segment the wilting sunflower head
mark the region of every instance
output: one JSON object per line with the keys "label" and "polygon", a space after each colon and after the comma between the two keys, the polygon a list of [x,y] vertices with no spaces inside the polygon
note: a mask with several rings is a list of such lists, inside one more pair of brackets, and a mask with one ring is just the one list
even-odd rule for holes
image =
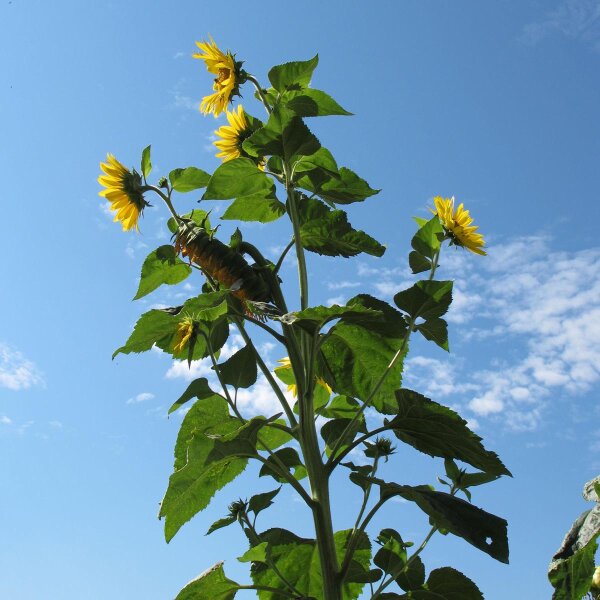
{"label": "wilting sunflower head", "polygon": [[130,171],[111,154],[107,154],[107,162],[99,164],[104,174],[98,178],[98,182],[106,188],[98,193],[110,202],[110,210],[116,212],[114,221],[120,221],[124,231],[134,228],[138,231],[138,220],[144,209],[149,204],[145,200],[142,193],[142,178],[135,170]]}
{"label": "wilting sunflower head", "polygon": [[462,203],[455,209],[454,206],[454,197],[450,198],[443,198],[439,196],[434,198],[435,210],[431,209],[433,213],[437,215],[443,227],[453,244],[464,247],[474,253],[481,255],[487,255],[483,248],[485,242],[483,236],[475,231],[479,228],[472,225],[473,221],[469,214]]}
{"label": "wilting sunflower head", "polygon": [[201,102],[200,109],[204,114],[213,113],[215,117],[225,110],[232,97],[239,94],[239,87],[243,80],[241,68],[241,62],[236,62],[234,56],[231,52],[223,53],[218,47],[210,35],[209,41],[195,42],[201,52],[193,53],[193,57],[204,61],[208,71],[216,75],[213,86],[215,93],[204,97]]}
{"label": "wilting sunflower head", "polygon": [[[225,162],[243,156],[258,160],[250,156],[243,150],[242,143],[257,129],[251,125],[242,105],[238,105],[237,109],[230,111],[226,109],[226,114],[229,125],[224,125],[214,132],[218,139],[213,143],[220,152],[216,154],[216,158],[220,158]],[[260,158],[258,161],[259,168],[264,169],[264,159]]]}
{"label": "wilting sunflower head", "polygon": [[194,332],[195,326],[193,318],[187,315],[178,325],[173,344],[173,352],[178,353],[183,352],[190,340]]}

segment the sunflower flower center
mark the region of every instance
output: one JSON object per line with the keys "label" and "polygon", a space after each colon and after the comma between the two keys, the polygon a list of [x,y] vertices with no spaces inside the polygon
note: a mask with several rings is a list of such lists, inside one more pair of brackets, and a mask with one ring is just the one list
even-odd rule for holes
{"label": "sunflower flower center", "polygon": [[218,75],[216,79],[215,78],[215,82],[222,85],[224,81],[226,81],[230,76],[231,70],[228,68],[221,67],[218,71]]}

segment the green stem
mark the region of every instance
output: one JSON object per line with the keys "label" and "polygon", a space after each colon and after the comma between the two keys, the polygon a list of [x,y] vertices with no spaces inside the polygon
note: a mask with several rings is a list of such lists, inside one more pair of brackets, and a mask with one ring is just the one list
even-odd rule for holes
{"label": "green stem", "polygon": [[295,242],[295,238],[293,237],[283,251],[276,264],[274,269],[274,273],[277,274],[279,271],[287,254],[292,247],[294,246]]}
{"label": "green stem", "polygon": [[255,77],[251,75],[246,73],[247,80],[251,82],[255,87],[260,98],[262,103],[264,106],[268,114],[271,115],[272,109],[267,100],[262,87],[258,81]]}
{"label": "green stem", "polygon": [[181,222],[181,218],[176,212],[172,203],[170,199],[170,194],[166,195],[161,189],[155,186],[151,185],[147,185],[143,188],[154,192],[161,197],[161,198],[165,203],[171,214],[177,223],[180,224]]}
{"label": "green stem", "polygon": [[294,240],[298,264],[301,310],[305,310],[308,306],[308,281],[306,264],[304,250],[301,239],[300,230],[299,215],[296,202],[296,193],[290,181],[287,177],[287,165],[284,165],[284,171],[286,174],[286,186],[288,202],[294,235]]}

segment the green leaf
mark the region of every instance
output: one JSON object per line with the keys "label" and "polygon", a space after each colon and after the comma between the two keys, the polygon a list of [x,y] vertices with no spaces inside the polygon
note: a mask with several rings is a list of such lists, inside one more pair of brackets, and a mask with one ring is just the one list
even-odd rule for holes
{"label": "green leaf", "polygon": [[282,429],[272,426],[275,424],[286,425],[286,421],[283,419],[279,419],[271,423],[267,424],[263,430],[261,431],[260,440],[272,450],[273,450],[294,439],[292,435]]}
{"label": "green leaf", "polygon": [[243,142],[243,149],[251,156],[257,157],[264,156],[277,156],[281,157],[290,164],[295,163],[302,156],[311,156],[320,149],[320,142],[309,129],[304,122],[291,111],[277,106],[270,116],[265,126],[255,132]]}
{"label": "green leaf", "polygon": [[169,174],[169,178],[172,187],[176,192],[184,193],[206,187],[210,179],[210,175],[201,169],[194,167],[188,167],[186,168],[179,168],[172,170]]}
{"label": "green leaf", "polygon": [[[195,209],[187,214],[182,215],[182,218],[186,219],[190,219],[199,226],[204,227],[207,231],[211,229],[209,217],[209,213],[203,210],[199,209]],[[179,228],[177,223],[174,218],[170,217],[167,223],[168,230],[173,234],[177,232]]]}
{"label": "green leaf", "polygon": [[303,196],[299,204],[300,222],[300,235],[303,247],[307,250],[321,255],[351,257],[363,252],[375,256],[382,256],[385,251],[385,247],[363,231],[353,229],[347,218],[347,214],[341,210],[332,210],[325,204],[317,199]]}
{"label": "green leaf", "polygon": [[185,391],[169,409],[168,414],[172,413],[193,398],[202,399],[211,397],[217,395],[210,387],[206,378],[200,378],[191,382]]}
{"label": "green leaf", "polygon": [[369,197],[379,193],[380,190],[372,189],[365,180],[361,178],[351,170],[345,167],[340,167],[336,177],[321,170],[309,172],[298,180],[298,185],[303,188],[315,193],[325,200],[339,204],[349,204],[355,202],[362,201]]}
{"label": "green leaf", "polygon": [[324,173],[327,178],[332,177],[338,177],[338,166],[333,156],[330,151],[323,147],[320,147],[317,151],[309,156],[302,156],[294,166],[294,173],[298,175],[299,174],[312,171],[317,169]]}
{"label": "green leaf", "polygon": [[321,348],[326,368],[323,376],[337,394],[355,397],[365,402],[377,384],[398,350],[403,347],[403,352],[373,398],[372,405],[381,412],[395,413],[397,404],[394,392],[400,385],[403,362],[403,356],[408,349],[405,342],[406,324],[400,313],[386,303],[368,295],[359,295],[349,301],[347,307],[360,306],[381,312],[383,316],[370,322],[368,327],[344,322],[336,323],[330,330]]}
{"label": "green leaf", "polygon": [[239,562],[256,562],[267,563],[268,542],[262,542],[257,545],[252,547],[247,551],[240,557],[238,559]]}
{"label": "green leaf", "polygon": [[149,254],[145,260],[142,267],[140,282],[134,300],[138,299],[152,292],[162,284],[174,285],[186,279],[192,273],[192,268],[181,260],[176,254],[173,246],[169,245],[163,245]]}
{"label": "green leaf", "polygon": [[414,249],[420,256],[432,259],[440,247],[440,238],[445,235],[438,216],[434,215],[429,221],[425,221],[424,224],[419,223],[420,227],[416,234],[412,238],[411,244]]}
{"label": "green leaf", "polygon": [[425,257],[416,251],[411,251],[409,254],[409,265],[413,274],[429,271],[432,267],[432,263]]}
{"label": "green leaf", "polygon": [[225,362],[220,364],[219,367],[223,381],[227,385],[231,385],[237,389],[242,388],[247,388],[253,385],[257,379],[257,369],[255,352],[252,346],[245,346],[236,352]]}
{"label": "green leaf", "polygon": [[353,115],[338,104],[334,99],[325,92],[311,88],[307,88],[299,92],[286,93],[286,97],[293,94],[293,97],[287,102],[286,106],[293,111],[300,117],[310,117],[334,115]]}
{"label": "green leaf", "polygon": [[314,70],[318,64],[318,55],[315,55],[312,59],[305,61],[290,62],[272,67],[268,74],[268,78],[275,90],[282,92],[288,89],[298,89],[305,88],[309,85]]}
{"label": "green leaf", "polygon": [[179,320],[168,312],[161,309],[154,309],[145,313],[140,317],[135,326],[133,331],[125,344],[114,352],[112,357],[113,359],[120,353],[124,354],[145,352],[151,349],[155,343],[157,344],[166,338],[172,338]]}
{"label": "green leaf", "polygon": [[469,429],[465,420],[449,408],[435,402],[418,393],[408,389],[396,390],[397,412],[393,419],[387,423],[398,439],[429,455],[460,460],[488,473],[496,475],[511,475],[498,457],[496,453],[486,450],[481,443],[481,438]]}
{"label": "green leaf", "polygon": [[280,483],[289,483],[281,473],[281,469],[280,463],[282,463],[289,473],[298,480],[300,480],[307,476],[306,469],[301,461],[297,451],[293,448],[289,447],[285,447],[276,451],[268,457],[266,463],[263,463],[259,473],[259,477],[266,476],[270,476]]}
{"label": "green leaf", "polygon": [[396,577],[396,581],[401,588],[406,591],[416,590],[422,587],[422,586],[425,581],[425,567],[419,556],[409,561],[403,571]]}
{"label": "green leaf", "polygon": [[276,488],[276,489],[269,492],[262,493],[252,496],[248,502],[248,511],[253,511],[256,517],[260,512],[264,510],[273,504],[273,500],[277,495],[281,489],[281,487]]}
{"label": "green leaf", "polygon": [[143,149],[141,160],[141,170],[145,180],[150,174],[152,169],[151,158],[151,147],[150,145]]}
{"label": "green leaf", "polygon": [[460,572],[450,567],[445,567],[432,570],[426,584],[426,590],[417,590],[412,592],[410,596],[416,600],[484,600],[483,595],[474,582]]}
{"label": "green leaf", "polygon": [[[331,450],[338,442],[340,443],[338,453],[344,450],[353,440],[358,432],[366,433],[366,427],[363,414],[356,422],[346,418],[333,419],[325,423],[321,429],[321,436],[326,444],[326,452],[327,456],[331,456]],[[352,425],[347,432],[346,429],[349,425]]]}
{"label": "green leaf", "polygon": [[249,158],[241,157],[223,163],[216,169],[209,181],[202,200],[219,200],[235,198],[270,192],[273,188],[273,183],[269,177],[259,169],[255,163]]}
{"label": "green leaf", "polygon": [[175,600],[233,600],[239,587],[239,585],[225,576],[223,569],[223,564],[221,561],[209,569],[185,586],[177,596]]}
{"label": "green leaf", "polygon": [[438,318],[432,318],[416,326],[416,329],[428,340],[434,342],[444,350],[449,351],[448,334],[448,328],[447,323],[444,319]]}
{"label": "green leaf", "polygon": [[239,420],[230,416],[227,402],[222,397],[214,395],[194,404],[185,416],[180,429],[175,447],[174,471],[169,480],[169,484],[161,505],[159,517],[165,519],[165,536],[168,543],[184,523],[208,506],[214,494],[238,476],[246,467],[247,459],[232,456],[217,462],[210,462],[209,457],[213,451],[216,443],[215,437],[237,432],[239,428]]}
{"label": "green leaf", "polygon": [[555,590],[551,600],[580,600],[590,589],[595,567],[594,557],[598,546],[597,541],[600,534],[600,506],[596,505],[592,510],[586,511],[579,516],[565,537],[563,543],[553,558],[548,571],[549,579]]}
{"label": "green leaf", "polygon": [[322,408],[319,412],[319,414],[326,418],[335,419],[352,419],[358,410],[360,405],[355,399],[347,396],[335,396],[328,405]]}
{"label": "green leaf", "polygon": [[386,574],[390,574],[394,577],[401,573],[405,566],[407,558],[406,546],[399,533],[393,529],[383,529],[378,536],[379,543],[383,544],[374,557],[374,564],[381,568]]}
{"label": "green leaf", "polygon": [[453,281],[446,281],[424,280],[418,282],[409,289],[397,293],[394,297],[395,304],[402,310],[407,313],[414,319],[421,318],[425,320],[441,317],[447,312],[452,300],[452,293]]}
{"label": "green leaf", "polygon": [[407,486],[389,483],[373,478],[366,478],[357,473],[352,473],[350,477],[352,481],[361,479],[372,482],[380,487],[381,501],[386,501],[395,496],[400,496],[417,504],[422,511],[426,513],[437,527],[461,537],[477,548],[503,563],[508,563],[508,552],[507,521],[487,512],[463,500],[446,493],[433,491],[427,486]]}
{"label": "green leaf", "polygon": [[270,189],[267,194],[263,191],[251,195],[238,198],[229,206],[221,218],[224,220],[238,220],[248,222],[257,222],[266,223],[274,221],[280,218],[285,212],[285,205],[276,198],[274,194],[274,189]]}
{"label": "green leaf", "polygon": [[206,536],[217,530],[223,528],[232,524],[236,522],[237,520],[235,516],[228,516],[218,520],[213,523],[210,527],[206,534]]}
{"label": "green leaf", "polygon": [[383,316],[381,312],[360,305],[348,306],[340,306],[336,304],[330,306],[319,306],[308,308],[302,311],[287,313],[278,319],[286,325],[294,325],[302,328],[312,334],[314,334],[321,329],[329,322],[339,319],[351,323],[360,323],[367,328],[370,321]]}

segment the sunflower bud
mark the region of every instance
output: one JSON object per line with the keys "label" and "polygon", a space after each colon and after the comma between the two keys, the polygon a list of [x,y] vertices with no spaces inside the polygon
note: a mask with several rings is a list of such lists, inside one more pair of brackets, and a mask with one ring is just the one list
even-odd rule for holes
{"label": "sunflower bud", "polygon": [[365,442],[364,441],[366,448],[364,452],[367,457],[375,459],[383,457],[387,460],[388,457],[395,453],[395,448],[388,438],[377,437],[373,443]]}

